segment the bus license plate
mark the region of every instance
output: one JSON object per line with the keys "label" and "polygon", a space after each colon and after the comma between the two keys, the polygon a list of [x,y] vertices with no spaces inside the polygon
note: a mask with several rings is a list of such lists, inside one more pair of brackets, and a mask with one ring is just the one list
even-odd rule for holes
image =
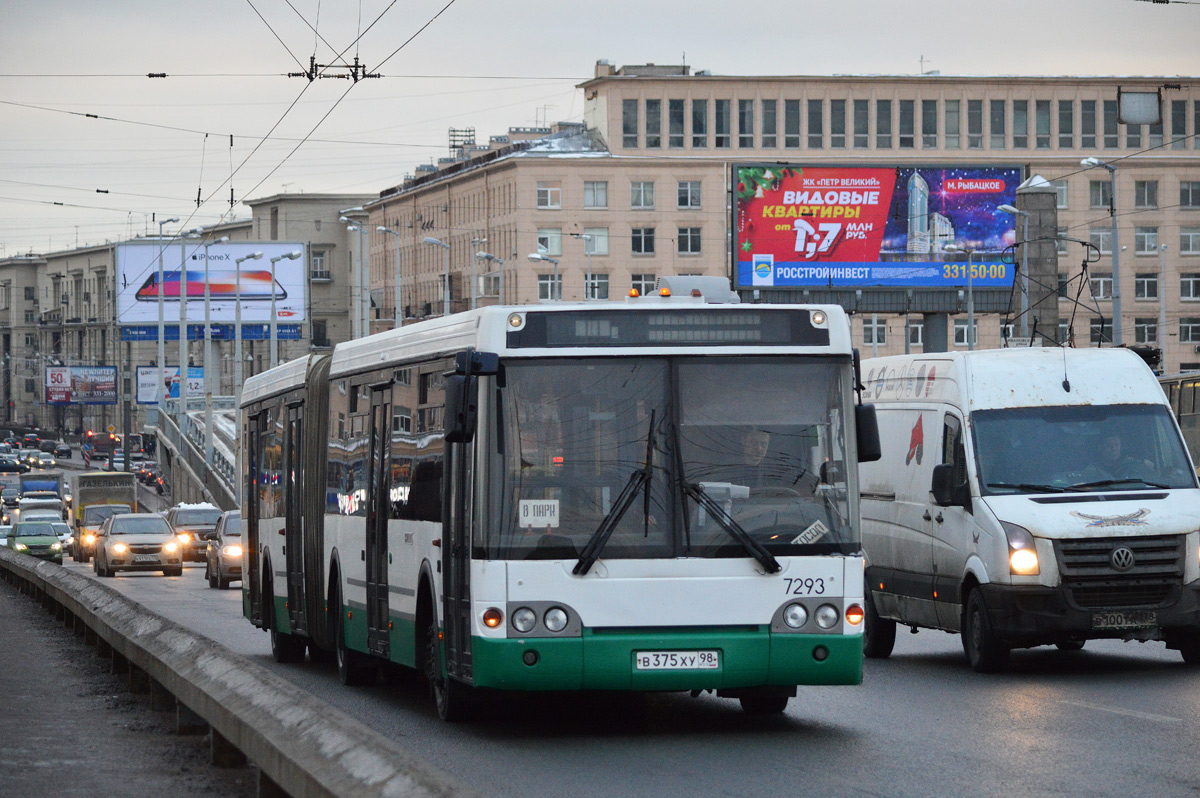
{"label": "bus license plate", "polygon": [[635,669],[640,671],[645,670],[672,670],[715,669],[719,668],[719,655],[717,650],[694,650],[692,651],[643,651],[635,653]]}
{"label": "bus license plate", "polygon": [[1153,627],[1157,626],[1157,614],[1152,611],[1127,611],[1123,612],[1107,612],[1093,613],[1092,628],[1097,629],[1124,629]]}
{"label": "bus license plate", "polygon": [[152,554],[137,554],[133,556],[133,562],[137,563],[156,562],[159,560],[158,555]]}

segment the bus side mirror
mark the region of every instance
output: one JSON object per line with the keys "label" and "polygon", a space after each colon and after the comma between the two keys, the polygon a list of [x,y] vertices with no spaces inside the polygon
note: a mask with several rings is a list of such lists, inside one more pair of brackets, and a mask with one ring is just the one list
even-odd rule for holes
{"label": "bus side mirror", "polygon": [[882,456],[878,425],[875,407],[871,404],[855,405],[855,416],[858,462],[871,462],[878,461]]}
{"label": "bus side mirror", "polygon": [[465,443],[473,440],[477,424],[478,408],[478,381],[472,376],[457,374],[450,374],[445,379],[445,440],[450,443]]}

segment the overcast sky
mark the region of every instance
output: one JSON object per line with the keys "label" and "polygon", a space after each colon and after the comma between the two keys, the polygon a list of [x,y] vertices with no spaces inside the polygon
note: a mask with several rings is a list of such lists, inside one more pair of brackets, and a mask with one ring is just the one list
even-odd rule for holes
{"label": "overcast sky", "polygon": [[[178,216],[190,227],[214,223],[230,212],[230,174],[236,201],[288,191],[370,193],[398,184],[415,166],[448,155],[447,128],[474,127],[480,143],[513,127],[582,119],[578,82],[592,77],[594,64],[677,63],[726,75],[916,74],[922,67],[948,74],[1200,76],[1200,2],[1159,5],[1133,0],[1010,0],[985,4],[971,0],[840,0],[761,0],[756,3],[688,3],[659,0],[612,0],[590,3],[537,0],[207,0],[203,4],[138,0],[6,2],[0,42],[0,256],[58,251],[158,231],[153,221]],[[285,77],[310,63],[334,64],[340,51],[383,77],[358,81]],[[249,210],[239,203],[232,213],[245,219]]]}

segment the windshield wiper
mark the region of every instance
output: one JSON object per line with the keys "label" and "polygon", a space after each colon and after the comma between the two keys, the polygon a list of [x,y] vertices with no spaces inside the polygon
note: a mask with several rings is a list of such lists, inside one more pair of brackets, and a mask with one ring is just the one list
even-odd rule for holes
{"label": "windshield wiper", "polygon": [[1066,488],[1044,484],[1024,483],[988,482],[985,487],[992,488],[1010,488],[1028,491],[1057,492],[1065,492]]}
{"label": "windshield wiper", "polygon": [[1089,489],[1090,488],[1111,486],[1120,484],[1139,483],[1157,489],[1168,489],[1168,485],[1151,482],[1144,479],[1135,477],[1135,478],[1108,479],[1076,484],[1067,487],[1066,490],[1072,490],[1076,491]]}
{"label": "windshield wiper", "polygon": [[655,410],[651,411],[646,460],[643,467],[633,472],[611,508],[589,539],[572,571],[576,575],[586,575],[599,557],[600,553],[623,516],[632,504],[639,491],[645,488],[646,496],[644,518],[645,532],[648,536],[650,492],[649,486],[652,478]]}

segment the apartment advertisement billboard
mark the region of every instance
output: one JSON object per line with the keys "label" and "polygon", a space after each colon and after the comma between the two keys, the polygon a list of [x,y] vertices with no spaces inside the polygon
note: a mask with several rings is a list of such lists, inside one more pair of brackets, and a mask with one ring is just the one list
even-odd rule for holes
{"label": "apartment advertisement billboard", "polygon": [[[136,404],[158,404],[161,398],[179,398],[180,392],[179,376],[180,372],[179,367],[169,367],[139,366],[136,371],[137,379]],[[203,367],[189,367],[187,387],[189,397],[203,396],[205,392]]]}
{"label": "apartment advertisement billboard", "polygon": [[47,404],[59,405],[75,403],[80,404],[117,404],[116,366],[57,366],[45,368],[45,400]]}
{"label": "apartment advertisement billboard", "polygon": [[[207,283],[210,305],[210,319],[213,324],[230,324],[236,320],[236,309],[240,299],[242,322],[248,324],[265,324],[270,322],[273,298],[277,323],[294,325],[305,321],[307,305],[307,252],[304,244],[292,242],[227,242],[205,246],[201,239],[184,239],[161,244],[157,241],[138,241],[119,244],[116,249],[117,311],[119,325],[157,325],[159,318],[159,279],[160,257],[163,271],[161,289],[165,323],[176,331],[180,318],[180,300],[185,297],[188,328],[204,320],[205,288]],[[297,252],[301,253],[295,260],[286,256]],[[253,253],[262,253],[260,258],[252,258]]]}
{"label": "apartment advertisement billboard", "polygon": [[746,289],[772,287],[956,287],[968,284],[966,255],[946,251],[947,244],[976,253],[971,259],[970,281],[978,288],[1011,287],[1015,274],[1012,263],[1001,263],[1001,252],[1015,243],[1015,216],[996,209],[1002,204],[1014,205],[1021,172],[1018,167],[814,167],[773,164],[733,167],[734,269],[736,287]]}

